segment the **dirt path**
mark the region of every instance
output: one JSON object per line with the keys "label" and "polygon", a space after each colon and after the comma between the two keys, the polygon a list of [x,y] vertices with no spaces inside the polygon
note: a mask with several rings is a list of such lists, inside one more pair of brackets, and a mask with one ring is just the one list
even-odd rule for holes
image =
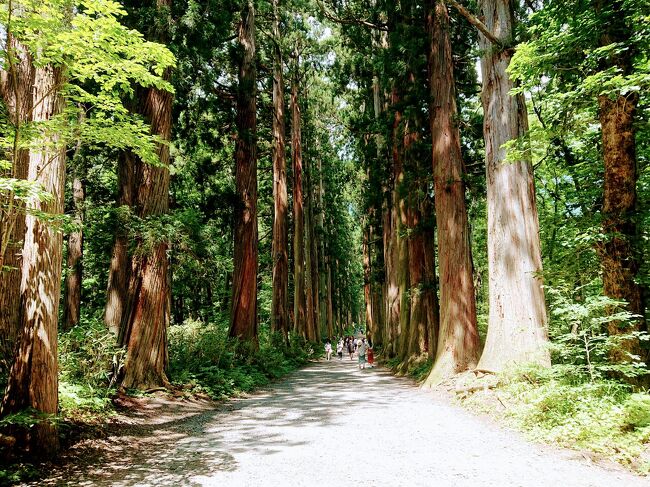
{"label": "dirt path", "polygon": [[580,454],[532,445],[516,435],[414,387],[411,383],[377,369],[359,370],[349,360],[335,361],[320,362],[294,374],[266,392],[232,402],[219,411],[194,404],[183,405],[180,411],[153,414],[154,425],[147,429],[137,428],[137,435],[125,431],[126,436],[107,438],[103,463],[74,466],[39,485],[146,486],[340,486],[355,485],[397,487],[464,487],[649,486],[650,481],[619,470],[609,470],[587,463]]}

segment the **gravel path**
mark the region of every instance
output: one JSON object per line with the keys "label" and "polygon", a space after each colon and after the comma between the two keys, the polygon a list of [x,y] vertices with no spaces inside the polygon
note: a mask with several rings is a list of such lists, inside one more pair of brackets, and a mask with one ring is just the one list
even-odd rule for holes
{"label": "gravel path", "polygon": [[189,405],[181,411],[186,417],[160,415],[157,422],[148,432],[108,440],[111,446],[121,445],[107,463],[74,469],[40,484],[112,486],[311,486],[462,487],[551,487],[560,486],[583,487],[650,486],[650,481],[617,469],[609,469],[587,463],[579,453],[533,445],[511,431],[502,429],[485,418],[475,416],[380,369],[358,370],[352,361],[335,359],[331,362],[319,362],[290,376],[265,392],[231,402],[221,410],[207,410]]}

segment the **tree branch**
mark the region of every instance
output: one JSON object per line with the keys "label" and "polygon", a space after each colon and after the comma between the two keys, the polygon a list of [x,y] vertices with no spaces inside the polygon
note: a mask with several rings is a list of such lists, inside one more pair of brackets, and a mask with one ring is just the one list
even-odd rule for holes
{"label": "tree branch", "polygon": [[445,0],[450,4],[464,17],[465,17],[467,21],[478,29],[489,41],[498,46],[502,46],[502,42],[492,34],[484,23],[467,9],[455,0]]}
{"label": "tree branch", "polygon": [[316,0],[318,4],[323,15],[328,19],[336,23],[347,25],[359,25],[367,27],[373,29],[384,31],[388,31],[388,27],[384,24],[375,24],[365,20],[361,19],[344,19],[337,17],[332,13],[328,12],[321,0]]}

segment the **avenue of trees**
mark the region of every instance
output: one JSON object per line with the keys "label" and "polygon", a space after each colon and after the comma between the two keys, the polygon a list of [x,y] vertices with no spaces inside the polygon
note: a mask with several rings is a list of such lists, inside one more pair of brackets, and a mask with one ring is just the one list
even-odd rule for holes
{"label": "avenue of trees", "polygon": [[[650,209],[648,90],[650,83],[650,7],[643,0],[469,0],[334,1],[330,0],[196,0],[116,1],[18,0],[1,4],[2,58],[0,81],[0,378],[4,388],[0,417],[19,446],[48,457],[58,449],[59,338],[100,329],[120,358],[106,372],[107,388],[148,390],[171,386],[181,379],[170,374],[170,333],[192,322],[201,330],[218,329],[251,358],[272,348],[321,347],[322,340],[363,328],[384,360],[400,374],[426,365],[428,387],[470,370],[497,374],[529,363],[543,368],[561,362],[579,376],[617,380],[638,388],[647,385],[650,354],[646,318]],[[28,425],[6,419],[27,414],[34,418]]]}

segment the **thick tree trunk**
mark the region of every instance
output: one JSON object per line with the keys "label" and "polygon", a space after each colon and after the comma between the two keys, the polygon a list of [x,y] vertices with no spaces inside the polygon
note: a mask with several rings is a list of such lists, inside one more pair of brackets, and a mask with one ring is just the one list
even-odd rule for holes
{"label": "thick tree trunk", "polygon": [[[607,236],[601,247],[601,263],[603,270],[603,290],[606,296],[626,302],[628,311],[640,317],[629,325],[616,321],[608,323],[609,335],[629,334],[638,331],[647,331],[643,288],[638,284],[639,258],[635,248],[635,242],[638,238],[637,215],[637,186],[638,172],[636,158],[635,120],[638,102],[638,93],[632,93],[612,98],[604,95],[598,96],[599,118],[601,126],[604,169],[603,212],[603,233]],[[601,46],[629,42],[632,35],[624,17],[620,13],[624,7],[622,0],[609,1],[595,0],[595,8],[599,14],[605,16],[606,22],[600,40]],[[625,340],[610,354],[615,362],[629,361],[629,354],[640,356],[647,364],[650,357],[650,350],[643,348],[637,338]],[[613,55],[607,62],[608,67],[616,67],[625,75],[630,73],[634,53],[626,49]]]}
{"label": "thick tree trunk", "polygon": [[425,253],[427,249],[425,245],[424,236],[422,229],[422,221],[419,202],[411,197],[409,213],[409,227],[411,234],[408,241],[409,253],[410,305],[409,338],[404,359],[408,367],[409,362],[427,352],[428,342],[429,314],[427,313],[426,274],[427,269]]}
{"label": "thick tree trunk", "polygon": [[[20,327],[20,288],[17,284],[21,279],[21,254],[25,232],[25,223],[24,204],[14,199],[14,194],[0,196],[0,205],[8,210],[0,215],[0,372],[9,365]],[[9,121],[13,126],[15,137],[11,155],[11,171],[0,173],[4,178],[27,179],[30,155],[28,150],[19,148],[23,134],[23,125],[32,119],[33,92],[35,69],[30,55],[27,49],[15,39],[14,35],[8,34],[6,50],[12,57],[12,61],[0,74],[0,95],[7,111]]]}
{"label": "thick tree trunk", "polygon": [[235,213],[234,260],[232,314],[230,330],[230,336],[248,340],[257,339],[257,280],[258,258],[257,187],[256,79],[255,56],[255,11],[252,1],[248,0],[243,10],[239,30],[240,55],[237,112],[237,125],[238,133],[236,151],[236,184],[239,201]]}
{"label": "thick tree trunk", "polygon": [[[30,213],[26,218],[26,231],[22,254],[21,303],[21,323],[22,329],[2,406],[0,416],[4,416],[31,408],[48,415],[57,414],[58,398],[57,330],[61,282],[63,243],[62,233],[53,226],[42,221]],[[55,216],[63,214],[65,174],[65,148],[56,134],[43,134],[42,150],[32,149],[29,157],[28,180],[40,183],[45,191],[52,195],[52,199],[45,201],[34,200],[29,202],[29,208]],[[47,66],[36,69],[33,93],[33,122],[45,122],[62,112],[64,101],[60,93],[63,77],[62,72],[57,68]],[[58,448],[57,426],[47,420],[41,420],[27,432],[25,440],[30,452],[36,456],[51,456]]]}
{"label": "thick tree trunk", "polygon": [[[486,149],[486,166],[488,222],[489,315],[486,342],[478,367],[482,370],[501,371],[509,364],[532,362],[550,366],[550,357],[547,347],[547,318],[541,277],[542,265],[538,222],[532,164],[530,160],[506,161],[505,142],[525,137],[528,128],[526,107],[523,95],[511,96],[510,91],[515,88],[506,71],[513,51],[496,49],[484,36],[479,35],[483,53],[482,64],[484,123],[484,134]],[[481,0],[480,4],[485,24],[491,33],[499,39],[510,39],[514,33],[514,6],[512,0]]]}
{"label": "thick tree trunk", "polygon": [[429,68],[431,97],[430,118],[432,139],[435,206],[438,235],[440,276],[440,330],[434,367],[426,381],[426,385],[433,385],[454,374],[476,366],[479,348],[467,211],[465,203],[464,166],[461,154],[459,130],[456,124],[457,112],[455,100],[455,86],[451,48],[449,36],[449,20],[446,6],[442,2],[434,1],[430,5],[428,24],[430,35]]}
{"label": "thick tree trunk", "polygon": [[273,16],[272,33],[275,40],[273,51],[273,118],[272,125],[273,141],[272,145],[274,213],[272,253],[273,258],[271,331],[282,333],[286,342],[288,331],[288,262],[287,221],[288,205],[285,142],[285,110],[282,53],[279,43],[281,39],[278,8],[279,0],[273,0]]}
{"label": "thick tree trunk", "polygon": [[122,153],[118,161],[118,181],[117,216],[115,242],[113,248],[108,278],[107,295],[104,317],[104,321],[108,329],[118,336],[127,302],[128,287],[130,276],[129,243],[129,222],[130,214],[135,202],[135,157],[131,152]]}
{"label": "thick tree trunk", "polygon": [[[636,185],[637,177],[634,120],[637,102],[636,94],[612,99],[606,96],[599,97],[599,116],[602,128],[603,156],[605,167],[603,209],[603,231],[607,238],[602,247],[603,287],[605,295],[614,299],[625,301],[630,312],[641,317],[629,326],[623,326],[617,321],[608,323],[609,335],[627,334],[646,329],[646,324],[643,317],[645,312],[642,289],[636,280],[639,269],[639,263],[632,244],[638,236],[636,221]],[[638,355],[645,359],[648,353],[641,346],[637,338],[623,341],[621,347],[612,352],[612,358],[618,362],[629,360],[629,354]]]}
{"label": "thick tree trunk", "polygon": [[77,325],[80,318],[83,253],[83,230],[85,195],[85,182],[83,178],[79,173],[79,169],[75,169],[72,186],[74,209],[74,223],[76,227],[68,236],[67,271],[65,282],[65,302],[63,316],[63,329],[68,330]]}
{"label": "thick tree trunk", "polygon": [[436,354],[440,320],[439,305],[437,290],[436,268],[435,255],[436,250],[435,243],[435,228],[431,221],[433,220],[433,203],[428,195],[423,198],[421,209],[422,220],[424,223],[422,230],[422,235],[425,248],[424,251],[424,282],[422,290],[422,297],[427,317],[426,321],[427,325],[426,348],[431,359],[434,359]]}
{"label": "thick tree trunk", "polygon": [[[302,172],[301,119],[300,109],[298,101],[298,84],[297,73],[294,73],[291,85],[291,113],[292,117],[291,130],[292,157],[293,169],[293,207],[294,229],[293,247],[294,253],[294,331],[307,339],[306,315],[305,272],[304,218]],[[296,56],[296,70],[298,69],[299,61]]]}
{"label": "thick tree trunk", "polygon": [[[146,389],[168,384],[165,372],[168,357],[167,350],[167,330],[170,319],[170,280],[167,253],[168,245],[166,241],[145,242],[141,236],[136,242],[136,248],[132,257],[126,306],[123,312],[119,336],[119,343],[126,347],[127,352],[121,385],[127,388]],[[134,160],[135,190],[134,195],[135,213],[140,219],[155,218],[167,213],[169,208],[170,156],[168,143],[160,143],[156,149],[161,166],[152,166],[138,159]],[[171,93],[150,87],[142,92],[139,111],[150,124],[152,134],[159,136],[164,141],[171,140],[173,98]],[[157,0],[156,4],[163,30],[156,33],[155,40],[165,42],[168,36],[168,15],[172,0]],[[169,80],[172,73],[168,71],[162,76]]]}

